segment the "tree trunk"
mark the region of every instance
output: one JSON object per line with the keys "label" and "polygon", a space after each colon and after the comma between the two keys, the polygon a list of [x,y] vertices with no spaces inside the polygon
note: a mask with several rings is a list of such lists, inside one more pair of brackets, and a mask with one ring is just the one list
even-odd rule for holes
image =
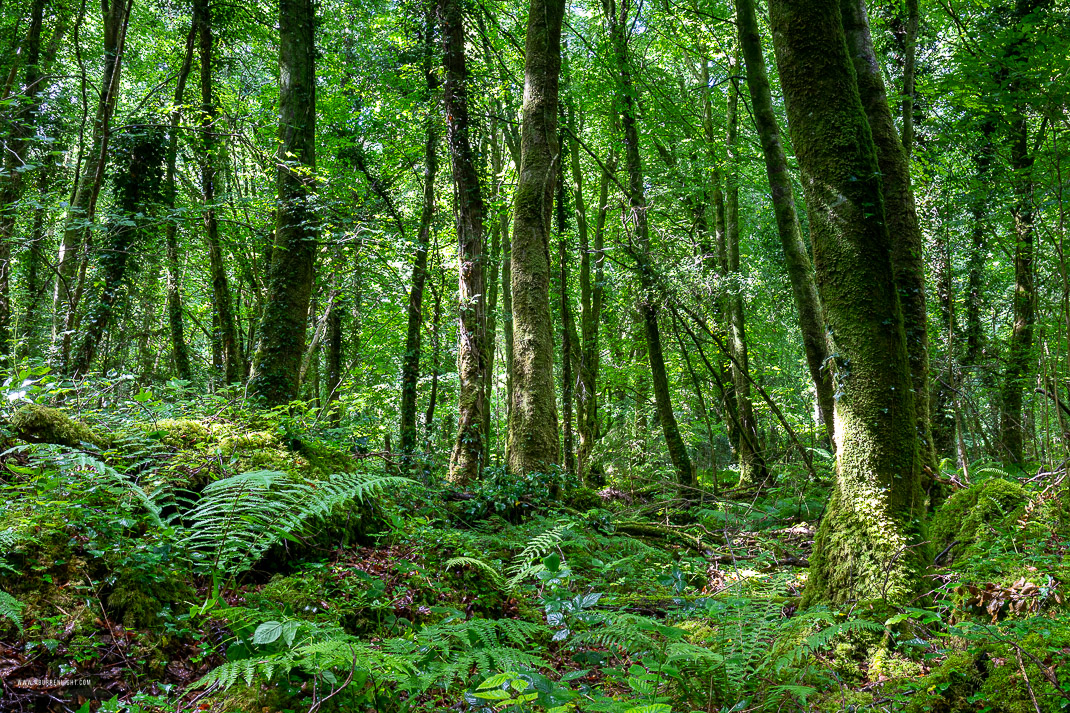
{"label": "tree trunk", "polygon": [[907,156],[894,124],[879,64],[873,48],[867,15],[865,0],[841,0],[842,19],[862,104],[868,120],[876,150],[882,182],[884,211],[892,241],[891,257],[904,325],[914,393],[916,426],[922,450],[923,487],[931,493],[937,467],[930,428],[929,355],[923,242],[915,205]]}
{"label": "tree trunk", "polygon": [[203,198],[202,217],[208,249],[213,299],[219,331],[217,338],[222,360],[224,383],[233,383],[242,379],[242,368],[229,286],[215,207],[216,195],[215,187],[219,148],[219,142],[215,126],[217,115],[212,88],[213,41],[211,11],[208,0],[194,0],[194,20],[198,27],[201,101],[200,126],[203,135],[200,155],[201,185]]}
{"label": "tree trunk", "polygon": [[468,76],[464,49],[465,39],[460,0],[441,0],[439,5],[440,23],[444,40],[445,74],[445,105],[447,117],[448,137],[456,205],[456,229],[458,241],[459,276],[458,368],[459,384],[459,415],[457,431],[450,459],[449,480],[456,484],[469,483],[481,475],[485,450],[483,439],[486,368],[486,300],[483,239],[485,208],[469,134],[470,127],[467,91]]}
{"label": "tree trunk", "polygon": [[[400,427],[400,448],[405,457],[410,459],[416,450],[416,417],[421,345],[423,326],[423,299],[427,274],[427,260],[435,201],[435,179],[437,171],[437,120],[430,106],[426,120],[426,134],[424,152],[424,169],[423,202],[413,261],[412,277],[407,307],[406,345],[403,358]],[[424,31],[424,66],[426,99],[430,102],[436,83],[432,62],[434,54],[434,32],[435,28],[433,6],[428,2]]]}
{"label": "tree trunk", "polygon": [[806,192],[818,283],[837,357],[834,376],[840,395],[835,404],[837,458],[835,487],[816,536],[804,604],[880,599],[893,603],[909,602],[921,586],[921,575],[928,562],[921,523],[924,513],[909,356],[892,265],[890,238],[885,221],[876,150],[858,91],[837,0],[816,0],[806,3],[770,0],[771,26],[792,141],[796,151]]}
{"label": "tree trunk", "polygon": [[901,109],[902,141],[903,150],[908,161],[913,149],[915,133],[914,128],[914,115],[915,105],[914,101],[917,47],[917,41],[920,22],[920,0],[906,0],[907,14],[905,33],[903,80],[903,93]]}
{"label": "tree trunk", "polygon": [[69,363],[69,373],[81,377],[88,372],[105,331],[111,321],[117,303],[124,290],[124,282],[131,260],[146,221],[144,215],[150,212],[149,206],[157,198],[161,181],[161,167],[166,155],[158,148],[159,134],[154,128],[143,126],[128,126],[122,139],[124,146],[120,155],[127,157],[116,173],[115,184],[116,204],[125,221],[114,221],[106,230],[100,255],[96,281],[102,283],[100,290],[88,307],[78,333],[79,338]]}
{"label": "tree trunk", "polygon": [[514,225],[511,248],[511,291],[513,320],[512,405],[509,421],[509,468],[516,475],[545,471],[560,460],[558,425],[553,373],[553,343],[549,296],[550,270],[549,243],[555,186],[561,157],[558,136],[558,100],[561,63],[561,33],[565,0],[531,0],[527,28],[521,158],[514,208]]}
{"label": "tree trunk", "polygon": [[312,0],[279,0],[280,117],[277,183],[278,197],[275,237],[268,280],[267,296],[253,369],[251,392],[270,406],[283,404],[296,397],[299,389],[298,376],[305,343],[309,302],[314,278],[314,259],[318,233],[317,217],[312,206],[315,163],[315,82],[314,13]]}
{"label": "tree trunk", "polygon": [[1025,464],[1024,455],[1023,393],[1029,385],[1036,298],[1033,259],[1034,214],[1032,204],[1032,171],[1033,159],[1028,150],[1027,120],[1017,108],[1018,116],[1013,119],[1010,150],[1014,184],[1015,201],[1012,210],[1015,237],[1014,268],[1013,324],[1007,350],[1007,357],[1001,394],[1000,429],[1002,445],[1007,459],[1022,468]]}
{"label": "tree trunk", "polygon": [[167,258],[167,271],[166,284],[168,321],[173,357],[178,378],[187,381],[193,379],[188,347],[185,338],[177,232],[178,222],[174,213],[177,198],[176,179],[176,165],[181,107],[184,101],[185,88],[191,68],[195,41],[198,28],[195,19],[187,40],[185,57],[177,78],[174,99],[175,109],[170,113],[168,143],[164,184],[164,208],[170,212],[165,228],[165,243]]}
{"label": "tree trunk", "polygon": [[491,204],[491,241],[487,280],[488,285],[486,359],[486,367],[487,377],[485,381],[484,441],[486,445],[485,462],[489,465],[495,450],[494,443],[493,416],[495,375],[497,318],[499,288],[499,267],[501,263],[502,235],[508,230],[507,213],[503,208],[498,214],[502,194],[501,169],[501,148],[498,136],[497,120],[491,122],[490,132],[492,180],[493,184]]}
{"label": "tree trunk", "polygon": [[794,200],[791,178],[774,110],[753,0],[736,0],[738,36],[746,67],[747,83],[753,107],[753,116],[763,153],[777,228],[794,297],[806,360],[814,384],[819,416],[830,439],[834,437],[833,411],[834,407],[833,391],[830,372],[825,367],[829,354],[823,313],[809,254],[803,239]]}
{"label": "tree trunk", "polygon": [[45,0],[34,0],[31,8],[29,25],[21,51],[25,62],[24,85],[21,98],[17,100],[21,105],[15,111],[9,126],[4,147],[4,175],[0,182],[0,362],[6,361],[12,352],[12,339],[11,322],[12,310],[10,290],[14,230],[18,215],[16,204],[22,195],[25,179],[22,168],[26,163],[29,141],[36,129],[39,105],[38,98],[41,82],[41,38]]}
{"label": "tree trunk", "polygon": [[121,67],[129,18],[134,0],[102,0],[104,64],[98,104],[92,126],[92,138],[87,163],[77,179],[76,187],[68,208],[56,267],[56,288],[54,294],[54,313],[58,321],[58,351],[60,370],[66,373],[69,369],[70,351],[86,261],[78,258],[84,255],[90,227],[95,216],[97,199],[102,185],[107,164],[111,120],[119,93]]}
{"label": "tree trunk", "polygon": [[651,260],[651,247],[638,134],[634,85],[632,81],[624,32],[627,20],[623,7],[618,17],[615,0],[604,0],[603,6],[610,29],[611,40],[617,63],[619,100],[625,148],[625,161],[628,174],[628,197],[638,250],[640,287],[643,292],[640,305],[657,414],[678,481],[681,485],[689,486],[694,484],[694,473],[688,452],[679,431],[672,405],[658,321],[660,309]]}
{"label": "tree trunk", "polygon": [[575,389],[574,370],[576,343],[575,326],[569,297],[568,276],[568,263],[571,256],[566,236],[567,226],[567,201],[564,186],[564,161],[559,159],[559,169],[556,204],[556,226],[558,235],[559,285],[559,306],[562,328],[562,439],[563,463],[566,473],[574,476],[576,472],[575,437],[573,426],[573,409]]}
{"label": "tree trunk", "polygon": [[[749,359],[746,341],[743,294],[743,276],[740,266],[739,188],[738,184],[739,166],[737,153],[738,127],[738,87],[733,82],[728,100],[726,149],[727,155],[725,197],[725,237],[728,265],[726,274],[729,292],[727,296],[728,312],[728,345],[733,358],[730,370],[736,399],[737,415],[742,431],[738,449],[740,472],[739,485],[764,485],[771,480],[761,449],[760,434],[754,411],[749,378]],[[738,65],[738,57],[732,64]]]}

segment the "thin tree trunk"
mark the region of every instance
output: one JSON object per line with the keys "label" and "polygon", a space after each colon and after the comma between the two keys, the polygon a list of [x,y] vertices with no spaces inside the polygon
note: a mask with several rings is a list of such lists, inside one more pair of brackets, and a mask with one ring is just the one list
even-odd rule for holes
{"label": "thin tree trunk", "polygon": [[92,126],[91,146],[87,163],[79,178],[67,212],[56,268],[56,289],[54,295],[54,312],[60,324],[59,349],[60,372],[69,371],[70,351],[87,259],[87,242],[107,164],[111,121],[119,93],[122,58],[125,48],[126,33],[133,0],[103,0],[101,4],[103,19],[104,66],[98,103]]}
{"label": "thin tree trunk", "polygon": [[917,43],[920,21],[920,0],[906,0],[907,14],[905,42],[905,53],[903,75],[903,93],[901,109],[902,141],[903,149],[908,161],[913,149],[915,132],[914,127],[914,115],[915,105],[914,101],[917,47]]}
{"label": "thin tree trunk", "polygon": [[497,314],[499,290],[499,268],[501,261],[501,243],[503,230],[508,230],[507,222],[495,214],[501,201],[502,187],[499,175],[501,171],[501,149],[497,134],[497,121],[492,121],[490,131],[492,178],[493,184],[491,204],[491,241],[487,280],[488,288],[486,342],[487,377],[485,381],[484,441],[486,445],[485,463],[490,464],[494,450],[493,413],[495,377]]}
{"label": "thin tree trunk", "polygon": [[807,365],[814,385],[819,416],[830,439],[834,436],[833,410],[834,406],[833,391],[830,372],[825,368],[829,355],[823,312],[808,250],[803,240],[794,198],[791,177],[774,110],[753,0],[736,0],[737,26],[740,45],[744,56],[749,93],[752,101],[754,121],[762,148],[777,227],[793,292]]}
{"label": "thin tree trunk", "polygon": [[1032,169],[1033,159],[1028,150],[1027,119],[1019,113],[1013,120],[1010,140],[1011,167],[1014,172],[1014,186],[1015,200],[1012,210],[1015,237],[1014,266],[1015,280],[1013,301],[1013,323],[1007,351],[1007,360],[1003,380],[1001,397],[1000,430],[1002,446],[1007,458],[1021,468],[1025,464],[1023,448],[1025,437],[1023,417],[1023,394],[1029,384],[1035,315],[1036,293],[1033,262],[1034,256],[1033,234],[1034,226]]}
{"label": "thin tree trunk", "polygon": [[814,0],[803,4],[789,0],[770,0],[771,28],[792,140],[804,179],[819,288],[834,343],[836,384],[841,394],[835,403],[837,459],[835,487],[816,536],[803,604],[880,599],[894,604],[910,602],[921,586],[921,576],[930,560],[920,526],[924,513],[910,364],[891,255],[892,243],[885,220],[877,154],[859,94],[843,28],[838,0]]}
{"label": "thin tree trunk", "polygon": [[550,271],[549,244],[555,187],[561,158],[558,138],[559,88],[561,65],[561,31],[565,5],[564,0],[531,0],[527,28],[521,158],[514,208],[515,215],[511,249],[511,291],[514,335],[512,367],[513,391],[509,425],[509,468],[516,475],[544,471],[561,460],[553,371],[553,342],[549,295]]}
{"label": "thin tree trunk", "polygon": [[231,297],[216,212],[216,179],[219,149],[219,141],[215,124],[217,116],[212,87],[213,40],[211,11],[208,0],[194,0],[194,18],[198,28],[201,101],[200,124],[202,135],[200,162],[203,200],[202,215],[208,249],[213,301],[219,330],[218,339],[223,366],[224,383],[234,383],[242,378],[242,370]]}
{"label": "thin tree trunk", "polygon": [[25,183],[24,171],[30,139],[36,129],[39,106],[38,96],[43,78],[41,74],[41,38],[45,0],[34,0],[31,8],[29,25],[20,53],[25,61],[24,82],[20,104],[10,123],[4,147],[4,176],[0,181],[0,361],[5,361],[13,352],[11,323],[12,311],[10,288],[12,269],[12,247],[18,214],[16,205],[22,194]]}
{"label": "thin tree trunk", "polygon": [[[435,181],[437,170],[437,120],[429,105],[426,120],[424,160],[423,202],[413,261],[411,285],[407,306],[407,320],[406,343],[403,362],[400,425],[400,449],[406,458],[410,458],[416,452],[416,416],[422,331],[423,327],[423,301],[427,271],[427,261],[435,199]],[[432,4],[429,0],[425,17],[424,36],[424,68],[426,93],[425,97],[429,103],[436,84],[432,62],[434,55],[434,36],[435,24]]]}
{"label": "thin tree trunk", "polygon": [[261,398],[268,405],[281,405],[296,397],[299,389],[298,373],[304,350],[309,304],[314,277],[314,259],[318,235],[317,218],[312,205],[315,163],[315,78],[314,13],[312,0],[279,0],[280,116],[277,182],[278,192],[275,239],[268,282],[267,296],[253,370],[251,393]]}
{"label": "thin tree trunk", "polygon": [[483,439],[486,368],[486,301],[483,235],[485,208],[469,134],[470,126],[468,107],[468,75],[464,51],[465,39],[460,0],[440,0],[439,19],[444,41],[445,95],[449,146],[456,204],[456,225],[459,267],[458,371],[459,381],[459,414],[457,431],[450,458],[449,480],[456,484],[464,484],[480,478],[485,450]]}
{"label": "thin tree trunk", "polygon": [[673,411],[658,320],[660,310],[651,261],[651,247],[638,134],[634,86],[629,65],[625,35],[627,16],[622,6],[619,17],[615,0],[604,0],[605,15],[610,27],[611,41],[616,57],[619,84],[618,89],[625,148],[625,161],[629,177],[628,195],[638,251],[640,287],[643,293],[640,305],[657,412],[670,457],[681,485],[689,486],[694,484],[693,468]]}
{"label": "thin tree trunk", "polygon": [[187,381],[192,380],[192,370],[187,342],[185,338],[179,257],[177,238],[178,219],[174,214],[177,196],[176,179],[176,166],[178,143],[179,123],[186,85],[191,68],[198,22],[194,20],[187,41],[185,56],[177,78],[174,99],[174,109],[170,115],[164,191],[164,208],[170,212],[165,228],[165,242],[167,258],[167,271],[166,284],[168,321],[173,357],[178,378]]}
{"label": "thin tree trunk", "polygon": [[574,369],[576,342],[574,320],[570,303],[568,281],[568,263],[571,257],[566,235],[567,226],[566,221],[567,207],[564,186],[564,161],[558,161],[559,169],[556,204],[556,226],[558,235],[559,285],[559,306],[562,328],[562,434],[563,460],[566,473],[573,476],[576,472],[575,437],[573,426],[573,407],[575,390]]}
{"label": "thin tree trunk", "polygon": [[[764,485],[771,479],[762,454],[760,434],[754,411],[748,374],[750,369],[746,339],[743,297],[743,276],[740,266],[740,236],[737,140],[738,136],[738,85],[730,86],[727,111],[725,215],[726,227],[725,238],[728,262],[727,276],[730,292],[727,296],[728,312],[728,343],[733,359],[730,370],[734,387],[739,424],[744,432],[739,442],[740,485]],[[738,56],[733,63],[738,66]]]}

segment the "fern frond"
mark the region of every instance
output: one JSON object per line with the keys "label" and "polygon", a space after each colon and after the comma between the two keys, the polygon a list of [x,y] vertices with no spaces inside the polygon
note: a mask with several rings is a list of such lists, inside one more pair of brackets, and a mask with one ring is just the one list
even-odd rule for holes
{"label": "fern frond", "polygon": [[24,605],[11,595],[0,589],[0,617],[6,618],[13,622],[20,632],[23,630],[21,612]]}
{"label": "fern frond", "polygon": [[513,589],[526,578],[546,568],[541,564],[541,558],[548,554],[566,535],[571,534],[571,523],[561,523],[556,526],[530,539],[526,546],[513,560],[507,570],[510,576],[506,583],[507,588]]}
{"label": "fern frond", "polygon": [[448,570],[455,566],[462,566],[467,565],[481,570],[487,573],[491,578],[495,585],[500,588],[504,586],[505,582],[501,574],[491,565],[477,558],[465,556],[450,558],[445,565],[445,569]]}
{"label": "fern frond", "polygon": [[405,478],[355,473],[336,474],[319,481],[305,481],[285,472],[261,470],[248,472],[211,483],[203,489],[201,499],[186,516],[191,525],[182,541],[198,569],[236,574],[251,568],[270,548],[286,537],[304,533],[311,523],[328,515],[336,508],[362,501],[369,494],[412,482]]}

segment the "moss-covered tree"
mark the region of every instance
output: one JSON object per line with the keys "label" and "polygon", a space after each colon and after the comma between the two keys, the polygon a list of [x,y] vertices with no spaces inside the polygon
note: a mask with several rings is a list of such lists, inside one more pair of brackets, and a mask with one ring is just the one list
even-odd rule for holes
{"label": "moss-covered tree", "polygon": [[485,206],[471,142],[468,100],[468,72],[465,54],[465,32],[460,0],[441,0],[439,4],[439,22],[443,36],[445,77],[444,88],[448,142],[454,187],[459,269],[458,372],[459,380],[458,425],[450,459],[449,479],[455,483],[466,483],[481,476],[485,451],[483,437],[487,371],[486,336],[486,305],[484,239]]}
{"label": "moss-covered tree", "polygon": [[513,352],[511,369],[513,382],[512,406],[509,417],[509,467],[515,473],[543,472],[561,460],[553,372],[553,342],[549,298],[550,271],[549,240],[555,191],[561,160],[558,132],[558,100],[561,63],[561,31],[565,0],[530,0],[525,51],[525,79],[520,169],[514,205],[514,226],[511,245],[511,281]]}
{"label": "moss-covered tree", "polygon": [[278,201],[274,242],[268,277],[267,293],[253,369],[251,393],[270,405],[284,404],[298,395],[299,372],[304,350],[318,230],[317,216],[313,206],[314,190],[316,107],[315,74],[314,13],[312,0],[279,0],[279,144],[277,166]]}
{"label": "moss-covered tree", "polygon": [[927,560],[922,521],[924,510],[909,358],[891,255],[891,241],[885,219],[877,153],[859,94],[837,0],[817,0],[805,3],[771,0],[771,26],[792,141],[798,158],[807,199],[818,283],[834,348],[834,380],[840,393],[835,405],[836,483],[815,540],[804,604],[880,598],[899,603],[910,601],[919,589]]}

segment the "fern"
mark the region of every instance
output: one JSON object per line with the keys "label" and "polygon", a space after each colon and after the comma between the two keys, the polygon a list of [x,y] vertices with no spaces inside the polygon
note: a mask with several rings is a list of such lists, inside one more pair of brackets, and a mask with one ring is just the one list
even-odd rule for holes
{"label": "fern", "polygon": [[306,532],[311,523],[330,514],[334,508],[361,502],[367,495],[381,491],[385,488],[410,483],[407,478],[376,476],[360,473],[335,474],[321,481],[305,481],[283,472],[262,470],[248,472],[211,483],[202,491],[202,498],[186,516],[191,524],[182,542],[198,570],[235,575],[250,568],[276,543]]}
{"label": "fern", "polygon": [[69,451],[51,444],[36,444],[30,447],[34,453],[43,453],[49,461],[55,464],[64,475],[71,475],[89,472],[101,477],[119,493],[129,496],[143,507],[155,525],[162,525],[160,517],[161,505],[153,498],[161,493],[157,491],[151,497],[131,478],[95,457],[79,451]]}
{"label": "fern", "polygon": [[472,557],[462,556],[448,559],[445,565],[445,569],[448,570],[452,567],[457,566],[470,566],[481,570],[485,572],[489,575],[496,586],[503,588],[505,584],[504,578],[494,567],[480,559]]}
{"label": "fern", "polygon": [[511,590],[527,577],[545,569],[540,559],[546,555],[570,533],[571,523],[561,523],[556,526],[532,538],[521,552],[514,559],[507,571],[510,576],[506,583],[506,587]]}
{"label": "fern", "polygon": [[[257,655],[228,662],[212,670],[193,685],[198,688],[215,688],[226,690],[242,679],[248,686],[258,680],[269,681],[278,676],[285,676],[297,669],[311,676],[324,676],[334,670],[347,673],[362,671],[376,674],[376,678],[384,678],[397,681],[410,679],[415,671],[412,663],[405,658],[394,653],[373,648],[336,626],[315,623],[297,619],[288,619],[284,622],[270,622],[282,628],[293,626],[292,632],[300,631],[300,635],[290,642],[271,639],[265,645],[257,646],[258,634],[253,634],[250,644],[257,649]],[[230,607],[216,612],[216,616],[241,625],[248,625],[264,619],[264,613],[239,607]],[[282,650],[272,652],[282,644],[286,644]]]}
{"label": "fern", "polygon": [[[781,655],[772,662],[773,671],[778,672],[789,666],[795,665],[805,657],[825,648],[838,636],[854,632],[865,631],[884,633],[886,628],[882,625],[865,619],[857,618],[834,623],[827,627],[817,630],[787,652]],[[818,611],[800,616],[797,625],[808,621],[829,621],[828,612]]]}
{"label": "fern", "polygon": [[13,622],[20,633],[23,629],[21,614],[23,604],[14,597],[1,589],[0,592],[0,617],[6,618]]}

